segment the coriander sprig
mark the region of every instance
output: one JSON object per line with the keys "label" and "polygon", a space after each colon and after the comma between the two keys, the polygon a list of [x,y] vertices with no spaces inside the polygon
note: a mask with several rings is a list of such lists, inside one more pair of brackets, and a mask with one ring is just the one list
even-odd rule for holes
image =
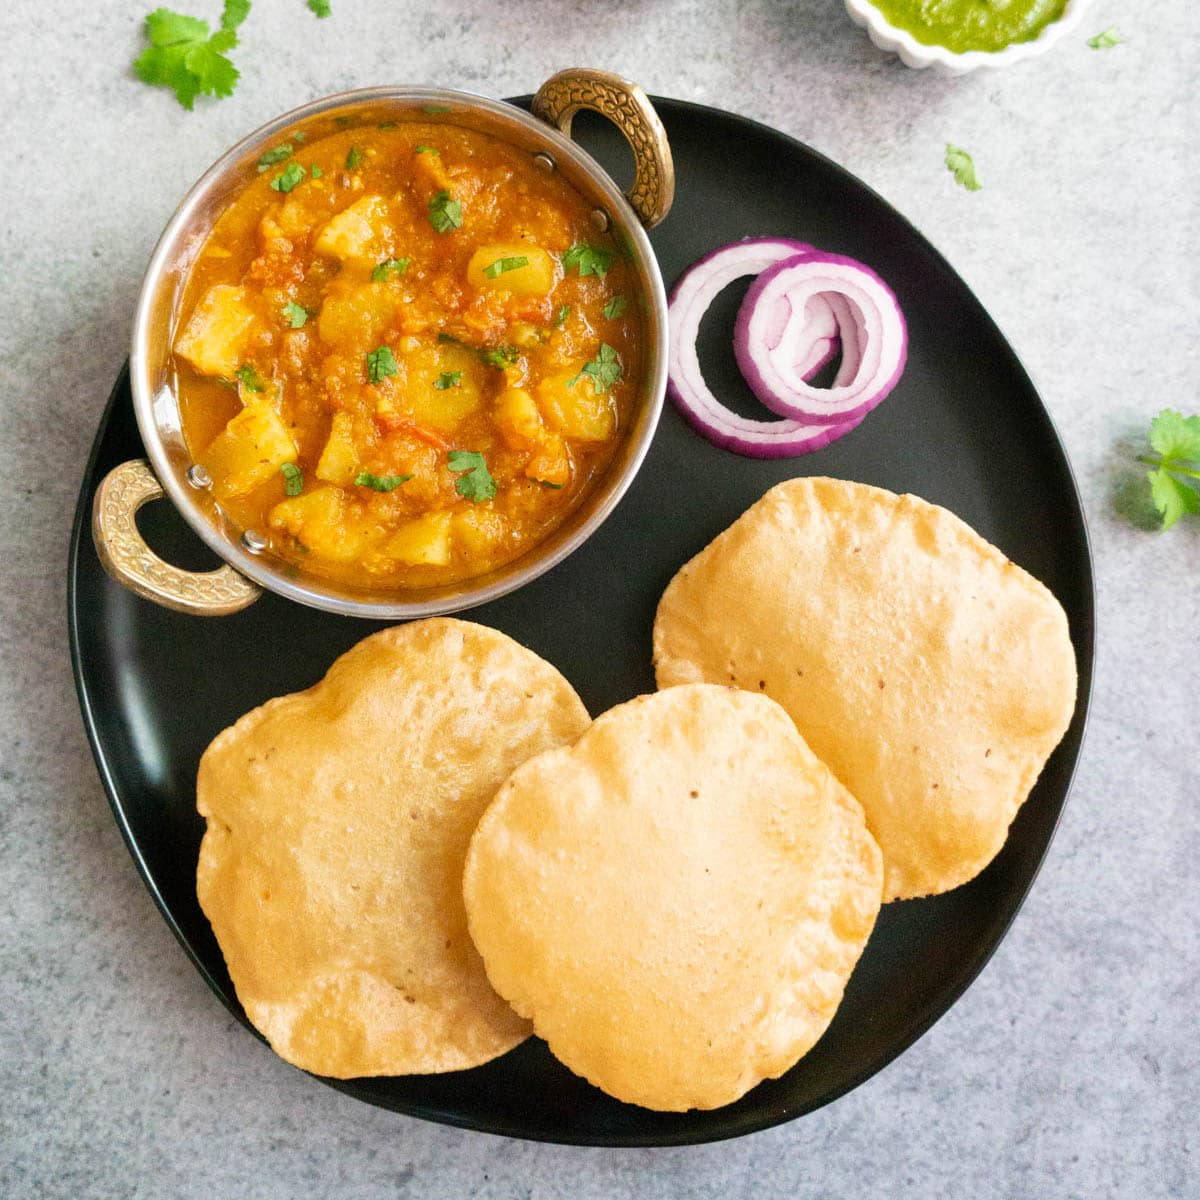
{"label": "coriander sprig", "polygon": [[1176,411],[1164,408],[1151,422],[1149,440],[1155,454],[1142,454],[1137,460],[1156,469],[1147,472],[1153,502],[1162,519],[1161,530],[1170,529],[1184,514],[1200,512],[1200,492],[1191,480],[1200,480],[1200,414],[1185,417]]}
{"label": "coriander sprig", "polygon": [[240,74],[226,54],[238,46],[237,30],[250,12],[250,0],[225,0],[219,29],[210,35],[210,26],[205,20],[159,8],[148,15],[145,21],[145,35],[149,45],[134,61],[133,69],[138,78],[147,84],[172,88],[180,105],[192,111],[197,95],[208,95],[219,98],[231,95]]}

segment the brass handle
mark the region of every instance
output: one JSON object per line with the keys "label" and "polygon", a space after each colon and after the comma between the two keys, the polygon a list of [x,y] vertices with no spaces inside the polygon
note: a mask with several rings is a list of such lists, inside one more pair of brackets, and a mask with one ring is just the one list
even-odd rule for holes
{"label": "brass handle", "polygon": [[570,137],[573,115],[582,108],[592,109],[612,121],[630,144],[635,160],[635,181],[626,196],[645,228],[652,228],[664,219],[672,205],[675,185],[672,155],[665,131],[657,114],[641,87],[614,74],[594,69],[574,68],[557,73],[543,84],[533,99],[532,112]]}
{"label": "brass handle", "polygon": [[146,503],[164,497],[164,491],[145,460],[130,460],[112,469],[102,481],[94,497],[92,520],[93,539],[102,565],[113,579],[142,597],[169,608],[194,615],[221,616],[238,612],[259,598],[263,590],[227,565],[210,572],[189,572],[166,563],[149,548],[136,527],[136,513]]}

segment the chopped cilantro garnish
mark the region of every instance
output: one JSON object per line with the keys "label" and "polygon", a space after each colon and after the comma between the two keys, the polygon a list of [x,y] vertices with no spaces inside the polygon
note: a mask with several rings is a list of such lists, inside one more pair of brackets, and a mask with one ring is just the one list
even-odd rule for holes
{"label": "chopped cilantro garnish", "polygon": [[460,339],[453,335],[445,332],[439,332],[438,337],[438,341],[441,343],[450,343],[459,344]]}
{"label": "chopped cilantro garnish", "polygon": [[237,369],[235,375],[247,391],[258,393],[264,392],[266,385],[252,364],[245,364]]}
{"label": "chopped cilantro garnish", "polygon": [[330,0],[307,0],[307,5],[311,12],[319,18],[327,18],[332,15],[331,10]]}
{"label": "chopped cilantro garnish", "polygon": [[440,151],[429,145],[424,144],[415,146],[414,153],[419,154],[430,154],[436,156],[440,156]]}
{"label": "chopped cilantro garnish", "polygon": [[336,127],[341,128],[345,128],[349,126],[353,123],[354,118],[347,114],[342,114],[334,118],[333,122]]}
{"label": "chopped cilantro garnish", "polygon": [[452,198],[448,191],[440,190],[430,199],[428,207],[429,221],[437,233],[446,233],[462,227],[463,221],[461,202]]}
{"label": "chopped cilantro garnish", "polygon": [[945,164],[960,185],[970,191],[976,191],[981,189],[982,185],[978,179],[972,156],[966,151],[952,144],[947,144],[945,150]]}
{"label": "chopped cilantro garnish", "polygon": [[285,494],[290,497],[299,495],[303,489],[303,474],[301,470],[295,463],[289,462],[281,464],[280,469],[285,481]]}
{"label": "chopped cilantro garnish", "polygon": [[446,113],[452,110],[447,106],[433,104],[423,105],[421,111],[426,114],[431,114]]}
{"label": "chopped cilantro garnish", "polygon": [[615,259],[615,255],[609,250],[583,243],[579,243],[571,247],[562,257],[563,272],[569,272],[573,266],[580,276],[594,275],[604,277]]}
{"label": "chopped cilantro garnish", "polygon": [[494,479],[488,471],[483,455],[479,452],[458,450],[449,452],[448,459],[449,468],[452,472],[461,473],[455,483],[456,489],[460,495],[476,503],[492,499],[497,494],[497,487]]}
{"label": "chopped cilantro garnish", "polygon": [[310,174],[313,179],[320,179],[324,173],[322,168],[314,164],[310,169]]}
{"label": "chopped cilantro garnish", "polygon": [[1155,469],[1147,473],[1153,502],[1162,520],[1161,529],[1167,530],[1185,514],[1200,512],[1200,437],[1200,415],[1184,417],[1179,412],[1167,409],[1160,412],[1150,424],[1149,440],[1155,455],[1142,455],[1138,460]]}
{"label": "chopped cilantro garnish", "polygon": [[289,142],[275,147],[263,153],[257,161],[257,173],[262,173],[271,166],[284,161],[291,157],[293,150],[293,145]]}
{"label": "chopped cilantro garnish", "polygon": [[292,140],[298,143],[303,143],[307,136],[307,132],[300,130],[292,134]]}
{"label": "chopped cilantro garnish", "polygon": [[561,328],[564,324],[571,311],[569,305],[562,305],[559,309],[556,315],[554,323],[557,327]]}
{"label": "chopped cilantro garnish", "polygon": [[289,193],[306,177],[306,169],[299,163],[293,161],[288,163],[285,169],[271,181],[270,187],[274,190],[284,193]]}
{"label": "chopped cilantro garnish", "polygon": [[626,312],[627,302],[625,296],[621,295],[614,295],[606,304],[603,309],[603,313],[606,318],[613,319],[619,318]]}
{"label": "chopped cilantro garnish", "polygon": [[390,258],[382,261],[373,268],[370,279],[374,282],[383,282],[395,276],[404,274],[411,264],[412,258]]}
{"label": "chopped cilantro garnish", "polygon": [[239,45],[236,31],[250,11],[250,0],[225,0],[219,31],[210,35],[210,26],[206,21],[159,8],[146,17],[145,35],[150,44],[134,61],[133,68],[138,78],[147,84],[172,88],[181,106],[192,111],[197,95],[231,96],[240,74],[225,54]]}
{"label": "chopped cilantro garnish", "polygon": [[411,479],[411,475],[378,476],[366,471],[362,471],[355,477],[354,482],[357,486],[364,486],[379,492],[388,493]]}
{"label": "chopped cilantro garnish", "polygon": [[594,390],[599,393],[607,392],[612,385],[620,378],[622,371],[620,360],[616,350],[607,343],[601,343],[597,356],[585,365],[579,375],[569,381],[568,386],[572,386],[586,375],[592,380]]}
{"label": "chopped cilantro garnish", "polygon": [[480,360],[485,364],[502,369],[517,362],[520,352],[514,347],[507,346],[488,349],[479,351]]}
{"label": "chopped cilantro garnish", "polygon": [[377,128],[384,131],[391,130],[398,128],[398,122],[394,121],[386,121],[378,124]]}
{"label": "chopped cilantro garnish", "polygon": [[434,387],[439,390],[446,390],[450,388],[460,386],[462,375],[462,371],[456,371],[452,372],[443,372],[435,382]]}
{"label": "chopped cilantro garnish", "polygon": [[362,164],[364,156],[362,150],[356,146],[352,146],[348,152],[345,163],[345,169],[349,171],[357,168]]}
{"label": "chopped cilantro garnish", "polygon": [[385,378],[395,376],[398,372],[398,365],[391,349],[386,346],[382,346],[366,354],[367,375],[371,384],[378,384]]}
{"label": "chopped cilantro garnish", "polygon": [[1093,49],[1109,49],[1121,44],[1122,40],[1116,27],[1112,26],[1089,39],[1087,44]]}
{"label": "chopped cilantro garnish", "polygon": [[304,307],[294,302],[289,302],[283,306],[282,313],[289,326],[294,329],[303,327],[308,319],[309,313]]}
{"label": "chopped cilantro garnish", "polygon": [[484,275],[490,279],[497,278],[503,273],[529,266],[528,256],[513,256],[497,259],[484,269]]}

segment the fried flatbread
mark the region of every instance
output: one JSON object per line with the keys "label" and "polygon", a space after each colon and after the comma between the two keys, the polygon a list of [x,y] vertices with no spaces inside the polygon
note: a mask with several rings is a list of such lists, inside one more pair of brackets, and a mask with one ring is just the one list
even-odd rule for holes
{"label": "fried flatbread", "polygon": [[860,802],[884,856],[887,900],[943,892],[973,878],[1002,848],[1011,822],[1071,720],[1076,697],[1076,666],[1065,614],[1051,592],[953,514],[921,499],[847,481],[812,477],[779,484],[676,574],[660,601],[654,631],[655,667],[660,688],[703,681],[731,684],[773,697],[787,710],[805,739]]}
{"label": "fried flatbread", "polygon": [[463,883],[470,928],[493,984],[569,1068],[621,1100],[660,1110],[711,1109],[733,1101],[763,1079],[779,1076],[809,1050],[828,1026],[873,926],[881,902],[882,864],[858,804],[807,747],[785,712],[775,702],[731,688],[698,684],[639,698],[603,714],[573,746],[544,753],[518,768],[500,790],[471,841]]}
{"label": "fried flatbread", "polygon": [[499,632],[467,622],[439,618],[394,628],[369,636],[336,661],[322,681],[305,692],[270,700],[216,737],[201,760],[197,787],[199,812],[208,820],[197,869],[198,898],[216,933],[245,1013],[284,1059],[309,1071],[338,1078],[457,1070],[488,1061],[525,1039],[530,1029],[492,990],[467,931],[460,882],[467,845],[480,814],[510,771],[535,753],[573,741],[588,726],[588,714],[570,685],[551,665]]}

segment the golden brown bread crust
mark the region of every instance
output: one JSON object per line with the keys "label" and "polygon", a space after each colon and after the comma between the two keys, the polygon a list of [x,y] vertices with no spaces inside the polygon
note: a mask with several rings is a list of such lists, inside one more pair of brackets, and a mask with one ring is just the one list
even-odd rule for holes
{"label": "golden brown bread crust", "polygon": [[1013,818],[1070,722],[1076,695],[1076,665],[1064,611],[1049,590],[949,512],[918,498],[846,481],[806,477],[779,484],[678,572],[660,600],[654,631],[655,667],[660,688],[706,680],[764,692],[784,705],[808,743],[859,800],[885,857],[887,900],[946,891],[973,878],[1000,851]]}
{"label": "golden brown bread crust", "polygon": [[500,632],[462,621],[439,618],[385,630],[362,641],[335,662],[321,682],[306,691],[268,701],[219,735],[202,757],[197,786],[198,809],[208,822],[197,870],[198,899],[212,924],[246,1013],[281,1056],[303,1069],[335,1077],[449,1071],[483,1063],[522,1041],[530,1030],[491,989],[467,932],[461,894],[461,867],[476,820],[508,772],[534,753],[575,740],[589,719],[573,689],[553,667]]}
{"label": "golden brown bread crust", "polygon": [[471,930],[492,982],[568,1067],[619,1099],[664,1111],[718,1107],[791,1067],[817,1041],[831,1020],[876,919],[881,900],[882,863],[857,803],[807,747],[784,711],[772,701],[731,688],[697,685],[637,698],[602,715],[574,745],[542,754],[515,770],[484,815],[471,843],[463,883]]}

